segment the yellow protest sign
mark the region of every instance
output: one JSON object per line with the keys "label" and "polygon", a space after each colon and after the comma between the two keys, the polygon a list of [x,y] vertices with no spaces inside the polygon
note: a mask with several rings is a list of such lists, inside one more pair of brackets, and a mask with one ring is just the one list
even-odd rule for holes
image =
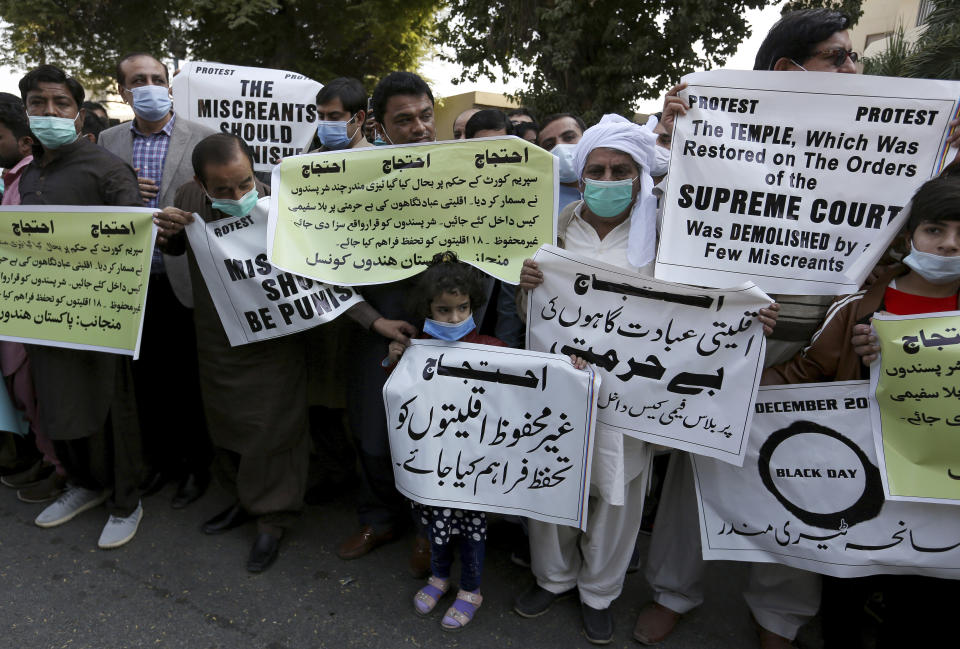
{"label": "yellow protest sign", "polygon": [[118,353],[137,356],[155,232],[151,209],[135,208],[41,206],[0,209],[0,339],[44,345]]}
{"label": "yellow protest sign", "polygon": [[553,154],[513,136],[458,141],[367,148],[285,158],[273,171],[268,240],[269,259],[277,266],[292,273],[339,285],[364,285],[396,281],[420,273],[435,253],[452,250],[464,261],[508,283],[518,283],[521,261],[532,256],[542,243],[554,243],[557,197]]}
{"label": "yellow protest sign", "polygon": [[960,504],[960,310],[943,314],[908,316],[877,315],[873,322],[881,345],[881,360],[871,367],[871,391],[874,396],[871,415],[885,491],[889,499]]}

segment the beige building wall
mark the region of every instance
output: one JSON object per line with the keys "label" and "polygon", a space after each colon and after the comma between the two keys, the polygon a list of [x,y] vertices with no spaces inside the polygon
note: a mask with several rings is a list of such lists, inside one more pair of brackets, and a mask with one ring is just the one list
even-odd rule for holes
{"label": "beige building wall", "polygon": [[459,114],[469,108],[496,108],[506,111],[518,106],[518,104],[503,94],[478,91],[474,91],[437,99],[435,105],[435,122],[436,136],[438,140],[448,140],[453,138],[453,124]]}
{"label": "beige building wall", "polygon": [[908,41],[915,41],[920,32],[917,25],[922,12],[928,13],[931,8],[931,0],[865,0],[862,5],[864,13],[858,22],[851,31],[853,49],[863,55],[873,56],[885,49],[887,37],[894,32],[898,24],[902,25]]}

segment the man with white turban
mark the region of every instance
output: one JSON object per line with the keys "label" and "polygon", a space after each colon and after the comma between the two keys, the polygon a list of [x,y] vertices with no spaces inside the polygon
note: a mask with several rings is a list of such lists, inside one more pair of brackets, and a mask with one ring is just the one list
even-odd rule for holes
{"label": "man with white turban", "polygon": [[[579,591],[584,632],[589,641],[604,645],[613,639],[613,622],[609,607],[620,594],[639,530],[652,457],[652,446],[597,422],[587,530],[584,534],[575,528],[530,520],[531,568],[538,582],[516,599],[514,610],[523,617],[536,617],[545,613],[556,599]],[[608,114],[596,125],[585,131],[575,150],[574,162],[584,200],[569,204],[558,216],[557,244],[566,249],[652,278],[657,241],[657,204],[650,170],[657,166],[655,118],[642,127],[618,115]],[[534,261],[525,260],[518,285],[525,293],[541,284],[544,276]],[[778,307],[760,310],[759,319],[766,334],[771,333]]]}
{"label": "man with white turban", "polygon": [[[613,637],[613,621],[608,607],[620,594],[639,529],[652,454],[650,445],[597,423],[587,530],[583,534],[576,528],[530,520],[531,568],[538,582],[517,598],[514,611],[527,618],[542,615],[557,598],[579,591],[584,629],[587,639],[598,644],[608,643]],[[656,248],[656,200],[652,193],[653,182],[649,172],[655,156],[656,136],[649,125],[639,126],[619,115],[605,115],[600,123],[586,130],[575,151],[575,166],[584,200],[569,204],[558,217],[558,242],[565,249],[651,276]],[[534,261],[525,260],[519,286],[526,291],[542,283],[542,275]]]}

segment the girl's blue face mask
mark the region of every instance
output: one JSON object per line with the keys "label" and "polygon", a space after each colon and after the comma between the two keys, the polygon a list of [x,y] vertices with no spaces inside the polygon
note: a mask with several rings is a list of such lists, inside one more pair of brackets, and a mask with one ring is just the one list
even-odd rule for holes
{"label": "girl's blue face mask", "polygon": [[473,330],[475,326],[472,314],[464,320],[456,324],[440,322],[427,317],[424,323],[423,332],[436,339],[452,342],[459,341]]}

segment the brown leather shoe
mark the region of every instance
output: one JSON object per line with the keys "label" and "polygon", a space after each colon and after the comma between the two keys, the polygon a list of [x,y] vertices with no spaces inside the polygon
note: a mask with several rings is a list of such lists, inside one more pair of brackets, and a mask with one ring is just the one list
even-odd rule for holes
{"label": "brown leather shoe", "polygon": [[645,645],[652,645],[660,643],[668,637],[675,627],[682,615],[656,602],[650,602],[639,613],[635,626],[633,636],[635,640]]}
{"label": "brown leather shoe", "polygon": [[431,550],[429,540],[419,535],[415,537],[413,546],[409,561],[409,569],[411,574],[414,578],[421,579],[426,578],[431,572]]}
{"label": "brown leather shoe", "polygon": [[345,540],[339,547],[337,554],[341,559],[348,560],[356,559],[365,555],[377,547],[390,542],[396,539],[395,531],[391,528],[379,534],[377,534],[372,526],[367,525],[362,527],[359,532]]}

